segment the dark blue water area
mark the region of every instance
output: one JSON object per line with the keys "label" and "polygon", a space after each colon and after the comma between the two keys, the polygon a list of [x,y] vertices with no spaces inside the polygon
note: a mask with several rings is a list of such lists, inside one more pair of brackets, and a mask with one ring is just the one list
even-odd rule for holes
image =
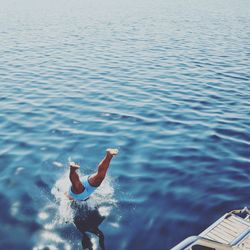
{"label": "dark blue water area", "polygon": [[[0,249],[27,250],[81,249],[92,242],[93,249],[101,249],[103,241],[107,250],[169,249],[188,236],[198,234],[223,214],[231,210],[249,206],[250,180],[250,2],[243,0],[236,1],[192,0],[188,1],[144,0],[129,1],[111,0],[9,1],[1,0],[0,17],[0,241]],[[108,147],[118,147],[119,155],[113,159],[106,180],[94,195],[84,204],[72,205],[63,194],[69,185],[67,164],[70,159],[80,163],[82,175],[93,173]],[[103,233],[88,233],[98,229]]]}

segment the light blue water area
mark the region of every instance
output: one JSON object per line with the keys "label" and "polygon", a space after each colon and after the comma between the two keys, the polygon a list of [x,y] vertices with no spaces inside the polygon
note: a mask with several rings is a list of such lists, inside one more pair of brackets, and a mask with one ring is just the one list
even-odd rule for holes
{"label": "light blue water area", "polygon": [[[0,0],[0,233],[0,249],[40,249],[82,249],[82,235],[73,222],[72,208],[62,194],[69,187],[67,163],[70,159],[81,164],[82,173],[92,173],[108,147],[118,147],[121,153],[113,160],[105,183],[80,212],[78,218],[87,217],[87,221],[79,222],[80,226],[89,227],[96,224],[105,236],[105,245],[107,250],[169,249],[187,236],[198,234],[216,219],[229,210],[249,206],[250,178],[250,2],[246,0],[189,0],[185,1],[155,0],[52,0],[48,1],[14,0]],[[95,249],[99,249],[96,236],[90,235]]]}

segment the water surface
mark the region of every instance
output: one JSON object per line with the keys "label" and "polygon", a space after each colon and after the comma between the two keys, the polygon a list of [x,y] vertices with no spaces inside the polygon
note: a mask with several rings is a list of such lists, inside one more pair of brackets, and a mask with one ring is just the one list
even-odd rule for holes
{"label": "water surface", "polygon": [[[169,249],[187,236],[197,234],[225,212],[249,205],[250,173],[250,30],[250,2],[245,0],[232,1],[196,0],[181,1],[159,0],[154,1],[144,0],[107,0],[13,1],[1,0],[0,17],[0,215],[0,249],[52,249],[82,249],[81,242],[82,236],[72,221],[71,207],[62,198],[62,190],[67,189],[67,163],[69,159],[79,162],[83,173],[92,173],[103,156],[107,147],[118,147],[121,153],[112,163],[108,178],[89,205],[93,210],[97,207],[105,218],[99,227],[105,236],[105,244],[107,250]],[[92,238],[96,250],[98,245],[97,238]]]}

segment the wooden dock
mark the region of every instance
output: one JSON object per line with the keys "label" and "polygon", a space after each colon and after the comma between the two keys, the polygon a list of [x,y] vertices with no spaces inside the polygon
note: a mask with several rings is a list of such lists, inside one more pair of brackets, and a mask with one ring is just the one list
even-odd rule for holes
{"label": "wooden dock", "polygon": [[[228,217],[222,218],[218,221],[217,221],[213,224],[207,229],[200,234],[202,237],[226,244],[231,245],[234,241],[236,239],[246,231],[250,228],[250,221],[244,219],[240,217],[233,214]],[[239,249],[250,250],[250,236],[249,236],[240,244],[244,244],[244,248],[236,248],[234,249]]]}
{"label": "wooden dock", "polygon": [[186,239],[170,250],[186,250],[201,249],[194,246],[202,246],[202,249],[225,250],[250,250],[250,211],[246,208],[240,210],[234,210],[224,215],[205,230],[197,236],[191,236]]}

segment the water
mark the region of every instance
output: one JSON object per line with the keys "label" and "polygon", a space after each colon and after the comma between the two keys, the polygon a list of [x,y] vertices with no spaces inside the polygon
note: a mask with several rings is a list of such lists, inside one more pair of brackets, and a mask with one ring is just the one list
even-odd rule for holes
{"label": "water", "polygon": [[[0,17],[0,180],[0,249],[52,249],[82,249],[82,235],[73,222],[74,210],[63,196],[63,190],[67,189],[67,163],[69,159],[81,163],[82,173],[91,173],[102,158],[107,147],[118,147],[121,153],[113,160],[107,180],[87,205],[87,210],[92,211],[99,227],[105,238],[104,242],[107,250],[169,249],[187,236],[197,234],[225,212],[249,205],[250,173],[250,29],[250,3],[246,0],[190,0],[186,1],[112,0],[9,1],[1,0]],[[98,249],[98,237],[91,235],[94,249]]]}

